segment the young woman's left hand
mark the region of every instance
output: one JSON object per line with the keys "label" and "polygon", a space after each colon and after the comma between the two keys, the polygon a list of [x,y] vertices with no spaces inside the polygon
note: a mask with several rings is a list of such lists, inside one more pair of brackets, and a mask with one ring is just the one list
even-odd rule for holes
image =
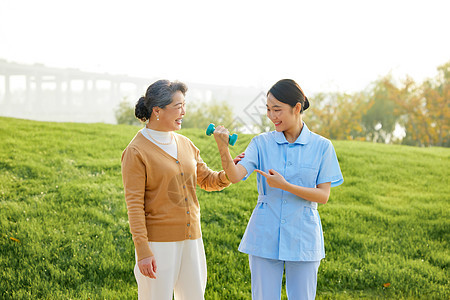
{"label": "young woman's left hand", "polygon": [[267,180],[268,185],[271,187],[277,188],[284,189],[287,184],[287,182],[283,176],[274,170],[272,169],[271,169],[267,172],[269,173],[266,173],[260,170],[254,170],[266,178]]}
{"label": "young woman's left hand", "polygon": [[245,152],[244,152],[240,154],[233,159],[233,161],[235,165],[245,157]]}

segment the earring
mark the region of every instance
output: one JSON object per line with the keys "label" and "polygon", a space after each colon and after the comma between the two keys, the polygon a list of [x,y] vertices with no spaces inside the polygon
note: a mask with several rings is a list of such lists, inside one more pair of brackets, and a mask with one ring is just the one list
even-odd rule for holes
{"label": "earring", "polygon": [[159,116],[157,116],[157,121],[159,121]]}

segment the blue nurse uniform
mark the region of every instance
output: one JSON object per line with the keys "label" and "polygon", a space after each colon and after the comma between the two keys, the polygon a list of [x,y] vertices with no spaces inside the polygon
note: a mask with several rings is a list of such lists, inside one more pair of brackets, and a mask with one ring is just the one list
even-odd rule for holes
{"label": "blue nurse uniform", "polygon": [[[263,175],[257,174],[258,200],[240,244],[239,251],[252,255],[270,259],[286,261],[319,261],[325,257],[323,234],[320,218],[317,209],[317,203],[308,201],[281,189],[270,187]],[[303,128],[300,135],[294,143],[289,143],[282,132],[275,131],[261,134],[253,138],[245,152],[245,157],[239,162],[247,171],[244,181],[256,168],[267,173],[269,169],[273,169],[282,175],[288,182],[302,187],[313,188],[322,183],[331,182],[332,187],[337,186],[343,183],[343,178],[333,145],[329,140],[310,131],[304,122]]]}

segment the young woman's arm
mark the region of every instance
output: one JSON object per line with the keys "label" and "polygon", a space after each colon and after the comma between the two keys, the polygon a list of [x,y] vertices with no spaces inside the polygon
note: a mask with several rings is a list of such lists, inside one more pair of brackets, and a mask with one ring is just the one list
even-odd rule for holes
{"label": "young woman's arm", "polygon": [[255,170],[267,179],[267,182],[270,187],[279,188],[302,198],[309,201],[314,202],[325,204],[329,198],[331,186],[331,182],[328,182],[320,184],[315,188],[308,188],[292,184],[286,181],[284,177],[276,171],[271,169],[268,174],[259,170]]}

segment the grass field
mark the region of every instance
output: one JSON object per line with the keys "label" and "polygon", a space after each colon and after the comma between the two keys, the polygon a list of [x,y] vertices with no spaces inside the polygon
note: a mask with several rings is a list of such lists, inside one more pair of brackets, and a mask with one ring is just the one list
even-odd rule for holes
{"label": "grass field", "polygon": [[[128,225],[120,171],[120,154],[139,128],[132,126],[35,122],[8,118],[0,118],[0,299],[137,299],[137,288],[132,270],[134,263],[134,250]],[[345,141],[333,141],[345,180],[344,184],[333,189],[328,204],[319,207],[324,230],[326,255],[320,266],[317,299],[450,299],[449,275],[450,205],[450,149],[438,148],[420,148]],[[237,248],[256,201],[257,194],[254,173],[249,180],[236,184],[221,192],[198,191],[202,212],[202,227],[208,266],[208,281],[206,299],[250,299],[250,276],[246,254],[238,253]],[[220,170],[220,160],[212,137],[206,137],[201,130],[181,130],[201,149],[203,158],[212,169]],[[236,146],[232,148],[234,156],[244,150],[252,136],[240,135]]]}

